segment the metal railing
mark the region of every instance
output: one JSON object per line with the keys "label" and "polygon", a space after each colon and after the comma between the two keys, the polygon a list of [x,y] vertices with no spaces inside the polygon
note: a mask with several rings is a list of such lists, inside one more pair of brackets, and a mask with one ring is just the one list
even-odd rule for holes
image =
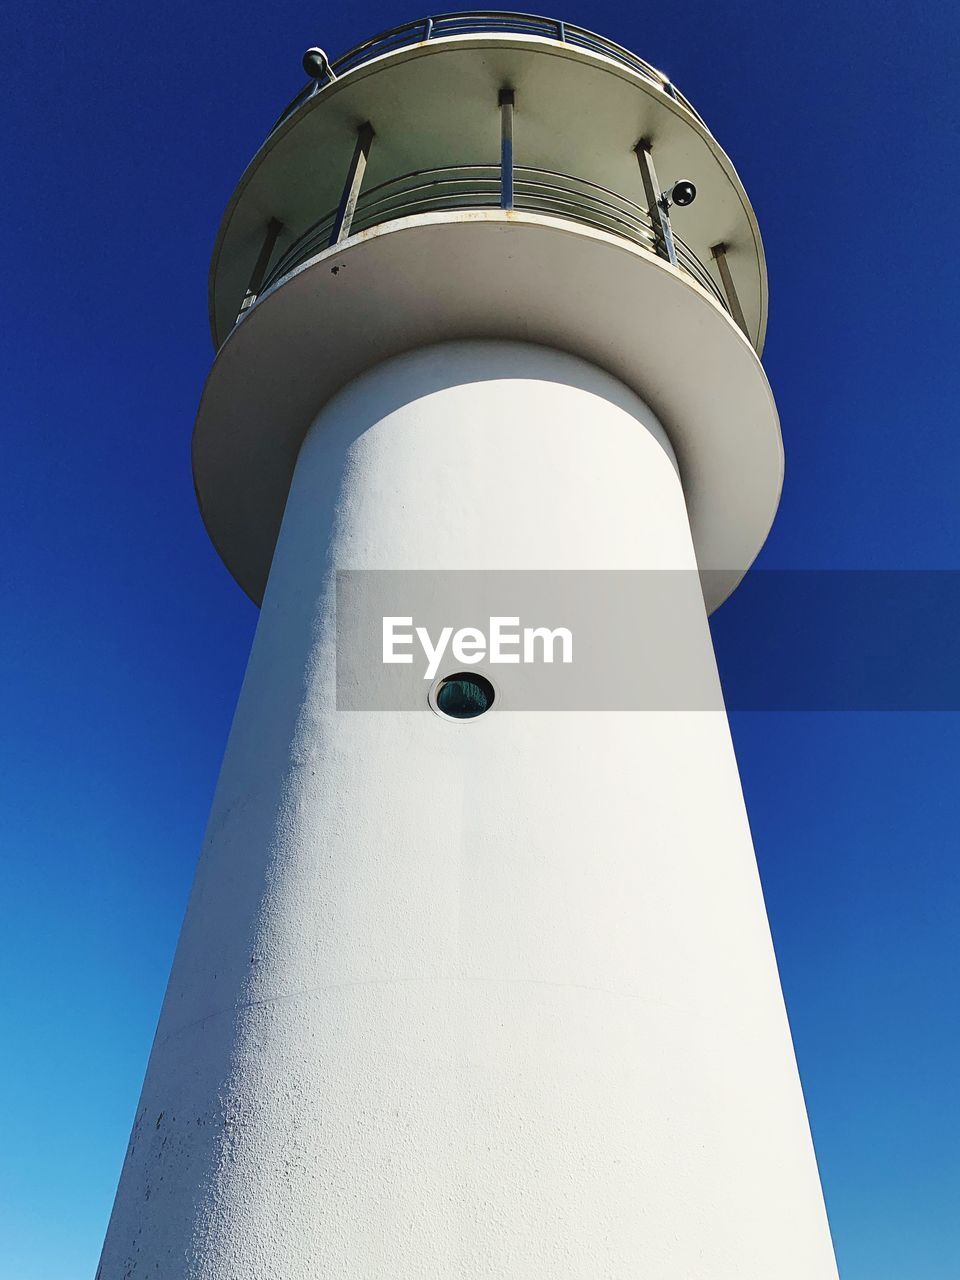
{"label": "metal railing", "polygon": [[467,11],[424,18],[386,30],[350,50],[332,62],[324,74],[309,84],[290,102],[274,125],[274,130],[305,101],[333,80],[378,57],[398,49],[449,36],[493,34],[522,34],[553,40],[605,56],[629,68],[672,97],[706,128],[701,116],[665,75],[643,59],[613,41],[580,26],[551,18],[507,11]]}
{"label": "metal railing", "polygon": [[[665,257],[664,247],[648,211],[622,195],[587,180],[543,169],[515,166],[513,189],[513,208],[556,216],[614,234]],[[361,193],[349,231],[353,234],[392,220],[423,213],[500,207],[502,171],[499,165],[467,165],[415,171],[388,180]],[[333,209],[290,244],[266,276],[259,291],[264,291],[300,265],[329,246],[338,211]],[[674,231],[677,265],[692,277],[729,311],[722,289],[691,248]]]}

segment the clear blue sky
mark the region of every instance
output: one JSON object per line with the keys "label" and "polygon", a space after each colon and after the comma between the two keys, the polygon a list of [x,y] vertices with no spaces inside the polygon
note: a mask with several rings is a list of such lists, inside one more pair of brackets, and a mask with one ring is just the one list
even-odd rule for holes
{"label": "clear blue sky", "polygon": [[[300,52],[317,41],[335,55],[378,29],[421,14],[406,3],[333,6],[215,1],[60,3],[4,7],[2,245],[5,320],[0,385],[4,493],[0,911],[0,1097],[0,1280],[68,1280],[93,1274],[256,614],[209,546],[194,505],[187,446],[210,351],[205,298],[207,262],[220,215],[248,158],[300,81]],[[960,568],[960,425],[957,408],[958,11],[951,4],[673,2],[665,5],[568,4],[558,15],[602,31],[670,72],[732,155],[757,210],[767,249],[772,301],[765,363],[781,408],[788,463],[783,507],[761,562],[769,568]],[[960,716],[950,713],[734,713],[732,722],[843,1280],[955,1280],[960,1274],[958,883]],[[750,644],[762,625],[735,596],[715,619],[721,660],[752,662]],[[786,627],[782,652],[756,660],[800,667],[805,650]]]}

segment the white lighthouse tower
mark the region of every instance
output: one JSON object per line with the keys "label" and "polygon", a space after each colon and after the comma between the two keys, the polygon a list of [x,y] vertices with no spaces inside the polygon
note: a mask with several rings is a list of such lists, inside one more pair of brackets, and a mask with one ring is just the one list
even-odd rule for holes
{"label": "white lighthouse tower", "polygon": [[776,410],[760,361],[768,297],[763,253],[753,209],[730,161],[695,110],[665,76],[617,44],[570,24],[508,13],[467,13],[424,20],[383,33],[332,63],[317,49],[304,59],[312,79],[262,143],[231,200],[217,239],[210,276],[210,317],[217,353],[195,425],[194,474],[204,522],[229,571],[262,609],[97,1276],[112,1280],[836,1280],[834,1256],[727,721],[721,708],[551,710],[521,705],[491,667],[449,658],[414,709],[346,709],[337,697],[336,581],[344,571],[630,573],[655,584],[668,569],[705,584],[682,628],[650,605],[643,624],[667,649],[683,648],[707,684],[716,676],[706,617],[734,588],[764,542],[779,500],[783,458]]}

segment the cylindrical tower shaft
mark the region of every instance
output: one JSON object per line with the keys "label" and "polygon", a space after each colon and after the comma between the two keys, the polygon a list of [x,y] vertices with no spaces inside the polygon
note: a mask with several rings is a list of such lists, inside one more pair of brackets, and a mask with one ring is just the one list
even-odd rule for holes
{"label": "cylindrical tower shaft", "polygon": [[[722,711],[540,712],[503,708],[464,724],[431,713],[337,709],[336,570],[535,569],[697,570],[684,492],[669,438],[649,406],[616,378],[575,356],[520,342],[465,341],[423,348],[365,372],[318,412],[299,453],[261,615],[101,1263],[100,1280],[162,1276],[166,1280],[414,1280],[528,1279],[832,1280],[835,1266],[726,718]],[[716,679],[704,609],[686,636],[707,679]]]}
{"label": "cylindrical tower shaft", "polygon": [[[767,270],[755,214],[731,162],[696,111],[665,75],[629,51],[573,24],[502,12],[438,15],[385,32],[331,63],[315,49],[305,63],[316,81],[290,104],[245,171],[221,223],[210,271],[210,319],[217,353],[193,432],[193,477],[204,522],[225,563],[262,612],[103,1253],[99,1280],[421,1280],[548,1280],[836,1280],[836,1269],[706,619],[737,585],[764,541],[778,503],[784,463],[776,407],[759,359],[767,322]],[[644,643],[595,647],[578,699],[554,702],[492,661],[441,688],[417,677],[391,702],[386,662],[367,653],[370,583],[405,584],[390,615],[411,613],[412,599],[475,611],[489,576],[508,597],[520,582],[605,583],[612,604],[577,629],[610,640],[632,625]],[[625,669],[644,672],[650,698],[623,699]],[[445,716],[459,698],[490,710],[467,722]],[[456,645],[435,675],[465,673]]]}

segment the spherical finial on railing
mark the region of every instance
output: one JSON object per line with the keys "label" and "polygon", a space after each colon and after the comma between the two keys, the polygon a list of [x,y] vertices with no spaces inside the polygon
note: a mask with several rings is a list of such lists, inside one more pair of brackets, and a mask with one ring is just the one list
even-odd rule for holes
{"label": "spherical finial on railing", "polygon": [[329,60],[325,52],[320,47],[310,47],[303,55],[302,64],[305,72],[311,79],[320,79],[330,71]]}

